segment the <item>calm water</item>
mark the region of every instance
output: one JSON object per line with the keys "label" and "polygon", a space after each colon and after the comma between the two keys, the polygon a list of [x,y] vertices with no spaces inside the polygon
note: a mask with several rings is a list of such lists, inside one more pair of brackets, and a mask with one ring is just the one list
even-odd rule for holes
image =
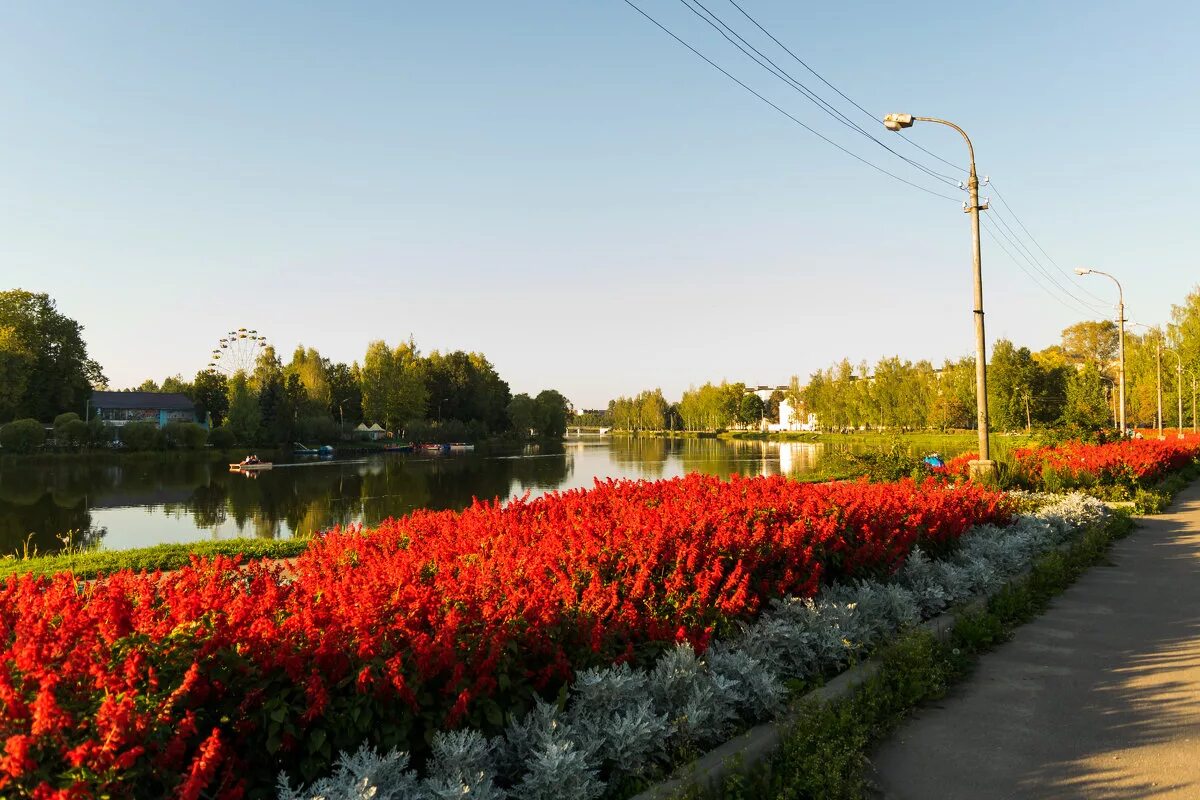
{"label": "calm water", "polygon": [[800,475],[814,468],[825,449],[822,445],[799,443],[729,442],[713,439],[673,440],[616,438],[575,441],[517,452],[440,455],[400,454],[282,464],[253,478],[228,472],[228,460],[201,455],[192,458],[134,459],[105,463],[63,461],[36,465],[18,463],[0,465],[0,553],[20,552],[26,541],[43,553],[61,548],[60,534],[77,530],[75,539],[96,542],[110,550],[164,543],[243,537],[273,538],[308,534],[331,526],[361,521],[369,525],[419,508],[460,509],[475,499],[507,498],[591,485],[596,478],[618,477],[658,479],[694,472],[721,475]]}

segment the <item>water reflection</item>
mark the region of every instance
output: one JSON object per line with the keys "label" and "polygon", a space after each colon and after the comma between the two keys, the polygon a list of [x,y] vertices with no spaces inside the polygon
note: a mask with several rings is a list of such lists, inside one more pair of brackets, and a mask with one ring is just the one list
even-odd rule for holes
{"label": "water reflection", "polygon": [[57,550],[64,531],[81,531],[75,540],[98,541],[113,549],[210,538],[256,537],[271,538],[304,535],[336,525],[363,522],[369,525],[422,508],[460,509],[474,501],[539,495],[552,490],[591,486],[597,478],[617,477],[657,479],[697,472],[720,475],[800,475],[815,468],[824,450],[821,445],[799,443],[729,442],[712,439],[616,439],[583,440],[510,452],[479,452],[447,456],[391,455],[283,464],[252,479],[228,471],[226,459],[210,456],[139,458],[103,463],[81,460],[33,465],[19,462],[0,462],[0,553],[20,552],[27,542],[42,553]]}

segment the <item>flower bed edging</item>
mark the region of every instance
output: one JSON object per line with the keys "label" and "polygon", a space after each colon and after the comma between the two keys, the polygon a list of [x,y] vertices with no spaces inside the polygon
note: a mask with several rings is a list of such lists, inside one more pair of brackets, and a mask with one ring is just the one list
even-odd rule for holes
{"label": "flower bed edging", "polygon": [[[1096,500],[1075,496],[1007,528],[980,526],[965,538],[963,549],[950,560],[935,563],[918,554],[889,585],[864,580],[854,585],[829,587],[818,600],[777,603],[730,644],[718,641],[706,656],[711,670],[688,648],[668,652],[650,673],[639,678],[627,667],[588,671],[575,688],[585,698],[560,713],[555,706],[543,706],[509,728],[508,741],[489,741],[469,730],[434,738],[435,757],[430,776],[422,780],[407,768],[407,756],[393,752],[381,757],[366,751],[343,757],[342,768],[332,777],[300,792],[281,785],[281,798],[366,796],[369,789],[378,800],[403,800],[464,796],[537,800],[542,798],[623,796],[597,779],[596,737],[607,725],[644,733],[657,725],[660,733],[668,715],[646,705],[608,703],[609,716],[576,735],[571,726],[587,727],[588,715],[576,713],[581,702],[587,706],[587,680],[613,688],[670,685],[670,676],[695,668],[693,689],[707,680],[720,691],[738,693],[738,682],[724,676],[716,665],[724,659],[724,670],[741,655],[739,676],[754,682],[753,666],[770,660],[795,674],[810,676],[814,663],[818,674],[830,666],[813,655],[831,636],[846,646],[842,654],[832,653],[838,665],[853,660],[854,651],[877,646],[921,617],[940,613],[924,625],[944,637],[956,617],[940,612],[971,595],[989,596],[1023,572],[1039,556],[1106,517],[1106,508]],[[680,769],[675,777],[637,795],[640,800],[668,797],[686,787],[719,781],[734,761],[744,766],[762,759],[778,746],[788,718],[754,727]],[[829,699],[844,696],[878,669],[874,661],[866,661],[838,675],[803,699]],[[842,629],[861,623],[862,642],[839,639]],[[905,612],[888,604],[905,596],[918,608]],[[690,716],[698,707],[672,720],[672,725],[698,725]],[[499,789],[492,780],[503,773],[513,789]],[[861,606],[874,609],[877,619],[858,613]],[[833,629],[804,627],[814,620]],[[771,693],[765,685],[759,687],[760,700]],[[514,754],[526,759],[514,765]]]}

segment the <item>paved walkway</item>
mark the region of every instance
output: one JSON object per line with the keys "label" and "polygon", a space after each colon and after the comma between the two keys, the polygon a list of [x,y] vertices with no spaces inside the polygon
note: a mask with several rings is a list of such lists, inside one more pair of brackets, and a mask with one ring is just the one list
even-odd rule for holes
{"label": "paved walkway", "polygon": [[1018,629],[1012,640],[981,659],[974,674],[936,705],[923,709],[872,756],[880,800],[995,800],[1011,798],[1121,800],[1200,798],[1200,486],[1198,482],[1179,495],[1169,514],[1140,520],[1134,533],[1113,547],[1110,565],[1093,567],[1040,617]]}

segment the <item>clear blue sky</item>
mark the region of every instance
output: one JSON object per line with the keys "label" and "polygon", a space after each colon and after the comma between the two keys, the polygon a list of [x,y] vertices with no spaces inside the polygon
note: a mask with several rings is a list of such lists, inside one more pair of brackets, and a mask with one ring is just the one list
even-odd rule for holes
{"label": "clear blue sky", "polygon": [[[898,184],[844,156],[761,104],[616,0],[468,1],[453,3],[244,4],[8,3],[0,12],[0,285],[48,292],[77,320],[115,387],[201,368],[220,333],[243,324],[264,331],[285,355],[300,341],[339,361],[360,358],[368,340],[415,337],[422,349],[481,349],[517,392],[557,386],[579,406],[599,406],[615,395],[660,385],[670,397],[709,378],[778,383],[840,359],[959,357],[971,350],[969,225],[958,206]],[[972,132],[980,165],[1060,266],[1090,265],[1125,276],[1130,319],[1157,323],[1200,278],[1196,265],[1200,73],[1194,61],[1200,14],[1190,3],[1030,2],[797,3],[790,0],[744,0],[745,7],[838,87],[871,111],[901,110],[953,119]],[[1041,348],[1085,314],[1052,300],[986,238],[984,260],[989,335]],[[675,0],[642,0],[643,7],[815,128],[902,175],[935,186],[876,146],[845,130],[742,57]],[[926,125],[905,134],[956,162],[963,146],[950,130]],[[741,19],[726,0],[704,1],[731,23]],[[1107,299],[1112,287],[1093,277],[1086,286]]]}

